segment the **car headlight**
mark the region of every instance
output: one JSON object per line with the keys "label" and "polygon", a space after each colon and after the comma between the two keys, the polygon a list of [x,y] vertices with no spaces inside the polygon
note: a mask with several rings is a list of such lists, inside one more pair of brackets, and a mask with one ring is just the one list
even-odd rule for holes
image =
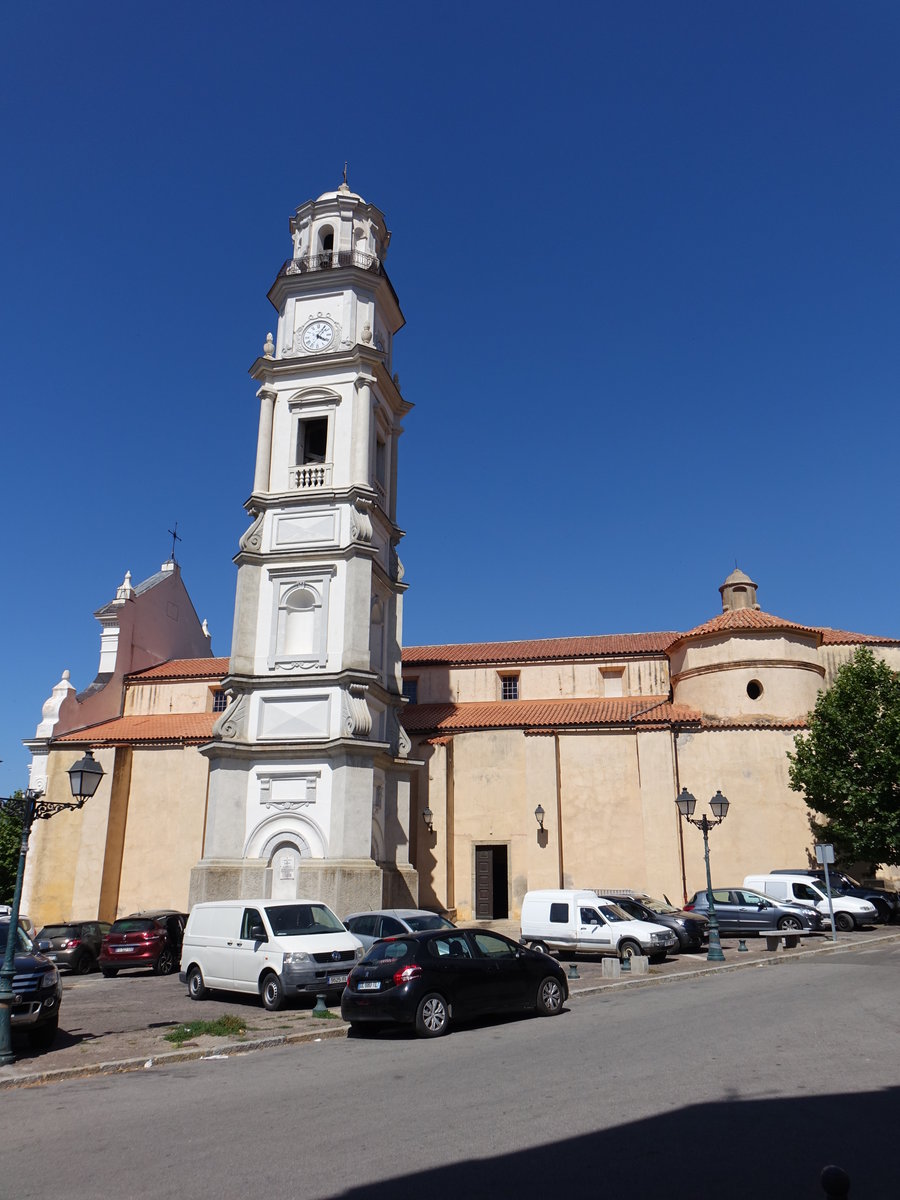
{"label": "car headlight", "polygon": [[50,966],[44,970],[42,983],[44,987],[51,987],[57,985],[59,978],[59,973],[56,966]]}
{"label": "car headlight", "polygon": [[357,962],[361,961],[364,957],[366,953],[366,949],[361,945],[356,948],[355,955]]}
{"label": "car headlight", "polygon": [[283,962],[285,966],[304,964],[310,962],[310,956],[307,952],[297,951],[298,952],[284,953]]}
{"label": "car headlight", "polygon": [[651,935],[651,941],[656,943],[668,941],[671,935],[669,933],[659,932],[653,932]]}

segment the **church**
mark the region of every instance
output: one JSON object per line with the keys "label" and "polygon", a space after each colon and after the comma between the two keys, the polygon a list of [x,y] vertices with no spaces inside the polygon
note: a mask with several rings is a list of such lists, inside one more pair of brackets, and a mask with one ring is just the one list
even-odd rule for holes
{"label": "church", "polygon": [[139,585],[127,573],[112,600],[95,614],[101,628],[98,676],[79,693],[65,672],[46,702],[33,739],[30,786],[65,800],[69,765],[91,749],[105,774],[89,804],[34,827],[22,906],[36,922],[114,918],[145,908],[187,909],[200,900],[245,896],[316,897],[341,915],[366,908],[418,905],[466,920],[515,918],[526,890],[538,887],[635,888],[679,900],[705,884],[700,835],[681,820],[673,800],[684,786],[698,797],[698,814],[717,790],[731,800],[728,818],[713,834],[714,880],[728,886],[752,871],[806,864],[812,844],[805,802],[789,788],[787,755],[821,691],[862,644],[900,670],[900,640],[809,626],[762,611],[756,582],[737,569],[719,587],[718,611],[692,630],[549,638],[535,641],[403,647],[403,580],[397,507],[400,435],[412,405],[399,391],[393,343],[405,320],[384,264],[391,236],[381,211],[341,186],[300,206],[290,219],[290,252],[268,294],[278,320],[251,369],[261,407],[248,524],[239,542],[231,656],[216,659],[174,557]]}

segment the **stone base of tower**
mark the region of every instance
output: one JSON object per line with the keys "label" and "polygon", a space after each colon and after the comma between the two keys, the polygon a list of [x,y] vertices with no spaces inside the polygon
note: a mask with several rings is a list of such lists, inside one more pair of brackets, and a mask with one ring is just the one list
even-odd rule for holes
{"label": "stone base of tower", "polygon": [[[418,872],[408,864],[380,865],[371,860],[341,860],[303,859],[298,866],[295,896],[326,902],[340,917],[355,911],[393,907],[418,907]],[[191,906],[202,901],[249,898],[264,898],[272,895],[272,869],[263,858],[238,860],[202,860],[191,872],[189,902]]]}

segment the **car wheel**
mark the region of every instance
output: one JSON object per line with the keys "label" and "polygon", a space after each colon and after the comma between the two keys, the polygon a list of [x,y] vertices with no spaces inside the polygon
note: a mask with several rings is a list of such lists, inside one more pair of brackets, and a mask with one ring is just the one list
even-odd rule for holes
{"label": "car wheel", "polygon": [[636,942],[629,939],[625,939],[619,944],[618,951],[620,959],[630,958],[643,955],[643,951],[640,945]]}
{"label": "car wheel", "polygon": [[175,970],[175,963],[173,954],[170,949],[164,949],[161,953],[153,968],[155,974],[160,975],[169,975]]}
{"label": "car wheel", "polygon": [[106,978],[113,978],[117,976],[118,970],[114,968],[101,967],[102,975]]}
{"label": "car wheel", "polygon": [[416,1015],[415,1025],[416,1031],[422,1037],[437,1037],[446,1034],[449,1028],[449,1015],[447,1003],[443,997],[436,993],[430,993],[423,998],[419,1004]]}
{"label": "car wheel", "polygon": [[855,921],[853,915],[847,912],[842,911],[834,913],[835,924],[838,930],[845,932],[853,931],[855,928]]}
{"label": "car wheel", "polygon": [[530,948],[537,952],[549,955],[550,952],[548,946],[543,941],[535,941],[530,943]]}
{"label": "car wheel", "polygon": [[876,911],[877,919],[880,923],[889,924],[891,920],[891,911],[887,905],[880,901],[873,901]]}
{"label": "car wheel", "polygon": [[803,929],[803,924],[800,918],[796,916],[786,916],[779,919],[777,926],[778,929],[784,931],[798,931]]}
{"label": "car wheel", "polygon": [[81,975],[85,975],[91,972],[94,967],[94,959],[90,953],[84,951],[77,959],[74,964],[72,969],[75,974]]}
{"label": "car wheel", "polygon": [[268,1011],[278,1011],[284,1005],[284,991],[279,977],[270,971],[264,977],[260,986],[260,994],[263,1006]]}
{"label": "car wheel", "polygon": [[55,1020],[46,1023],[29,1032],[29,1041],[32,1046],[39,1049],[48,1049],[53,1043],[56,1037],[58,1030],[58,1015]]}
{"label": "car wheel", "polygon": [[207,998],[208,994],[208,990],[204,984],[202,974],[200,970],[197,966],[192,966],[188,972],[187,979],[187,985],[188,993],[191,999],[197,1001],[201,1001]]}
{"label": "car wheel", "polygon": [[542,980],[538,988],[536,1008],[539,1014],[543,1016],[550,1016],[558,1014],[561,1010],[563,1005],[563,991],[556,977],[548,976]]}

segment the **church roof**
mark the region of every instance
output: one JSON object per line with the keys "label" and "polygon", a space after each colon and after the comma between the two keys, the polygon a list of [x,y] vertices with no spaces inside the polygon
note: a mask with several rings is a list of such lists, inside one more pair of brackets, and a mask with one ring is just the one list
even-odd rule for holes
{"label": "church roof", "polygon": [[680,642],[688,638],[724,632],[760,631],[790,631],[820,638],[820,630],[814,627],[805,626],[767,613],[755,608],[746,607],[726,611],[709,621],[695,627],[676,639]]}
{"label": "church roof", "polygon": [[153,715],[138,715],[119,717],[79,730],[66,733],[54,740],[56,744],[66,742],[95,746],[129,744],[174,744],[201,743],[211,740],[214,723],[221,714],[211,713],[181,713]]}
{"label": "church roof", "polygon": [[538,729],[629,725],[656,726],[674,723],[699,723],[701,712],[687,706],[670,703],[667,697],[639,696],[631,697],[474,702],[458,704],[446,703],[410,705],[404,709],[401,720],[407,732],[439,731],[444,732],[491,728]]}
{"label": "church roof", "polygon": [[843,631],[824,627],[819,630],[823,645],[844,645],[863,644],[900,645],[900,639]]}
{"label": "church roof", "polygon": [[483,663],[506,663],[528,661],[553,660],[664,653],[670,644],[681,636],[677,631],[655,633],[582,636],[502,642],[435,645],[403,647],[402,658],[404,664],[426,664],[469,665]]}
{"label": "church roof", "polygon": [[129,682],[142,682],[146,680],[175,680],[193,678],[212,677],[222,679],[228,672],[229,658],[203,658],[179,659],[167,661],[146,669],[129,674],[128,678]]}

